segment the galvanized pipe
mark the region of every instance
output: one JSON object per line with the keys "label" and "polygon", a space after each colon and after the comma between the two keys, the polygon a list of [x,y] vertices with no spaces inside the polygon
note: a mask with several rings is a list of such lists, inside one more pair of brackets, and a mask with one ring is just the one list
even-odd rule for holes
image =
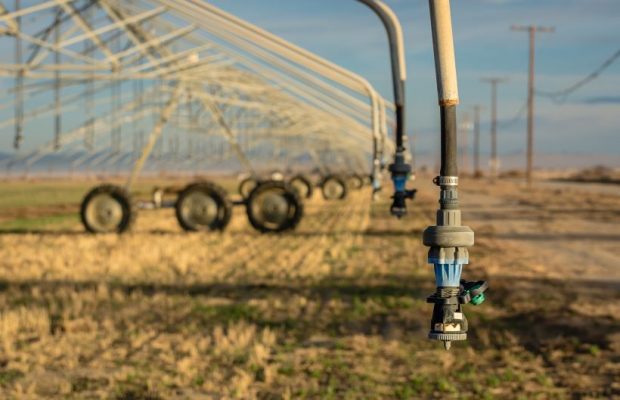
{"label": "galvanized pipe", "polygon": [[404,151],[404,142],[403,137],[405,133],[405,86],[407,74],[402,27],[395,13],[384,3],[378,0],[357,0],[372,9],[382,22],[387,32],[389,41],[394,97],[394,101],[396,109],[396,141],[397,151]]}

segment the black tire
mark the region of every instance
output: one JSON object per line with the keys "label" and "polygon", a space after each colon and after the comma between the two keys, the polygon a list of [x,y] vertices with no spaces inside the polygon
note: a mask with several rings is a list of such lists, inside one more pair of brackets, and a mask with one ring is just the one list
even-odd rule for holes
{"label": "black tire", "polygon": [[239,194],[241,195],[244,200],[247,200],[252,190],[257,187],[260,183],[258,180],[252,177],[249,177],[244,179],[239,183],[238,190]]}
{"label": "black tire", "polygon": [[[249,221],[253,228],[263,233],[277,233],[295,229],[303,217],[303,203],[298,194],[291,186],[284,182],[276,181],[267,181],[262,183],[253,190],[248,199],[246,205],[246,211]],[[264,209],[269,206],[271,209]],[[265,204],[268,200],[270,203]]]}
{"label": "black tire", "polygon": [[130,195],[124,188],[115,185],[107,184],[103,184],[92,189],[84,198],[81,204],[80,211],[80,215],[81,221],[86,230],[91,233],[123,233],[129,230],[135,221],[136,215],[136,209],[133,205]]}
{"label": "black tire", "polygon": [[232,215],[232,204],[225,190],[219,186],[211,182],[198,182],[189,185],[179,193],[175,206],[175,212],[177,220],[182,229],[189,232],[208,231],[221,231],[225,229],[229,223]]}
{"label": "black tire", "polygon": [[324,199],[329,201],[334,200],[342,200],[346,198],[348,194],[348,187],[344,179],[337,175],[327,175],[323,180],[321,184],[321,188]]}
{"label": "black tire", "polygon": [[314,189],[312,184],[310,180],[304,175],[299,174],[292,177],[289,181],[289,185],[298,192],[299,196],[302,198],[308,199],[312,197]]}
{"label": "black tire", "polygon": [[349,182],[351,183],[351,187],[356,190],[361,190],[364,186],[364,180],[361,176],[357,174],[354,174],[350,176]]}

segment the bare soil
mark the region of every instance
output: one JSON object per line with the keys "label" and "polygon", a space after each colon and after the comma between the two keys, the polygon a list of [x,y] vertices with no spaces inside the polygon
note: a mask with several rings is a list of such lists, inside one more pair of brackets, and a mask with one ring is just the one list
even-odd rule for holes
{"label": "bare soil", "polygon": [[591,186],[537,183],[531,190],[516,182],[462,181],[463,221],[476,230],[476,244],[470,251],[471,262],[464,272],[466,278],[489,280],[491,287],[485,304],[465,309],[470,321],[469,340],[446,352],[439,344],[426,340],[431,308],[424,300],[435,286],[420,234],[433,221],[437,192],[426,177],[418,183],[420,191],[405,220],[395,220],[388,214],[388,198],[371,204],[368,190],[353,192],[348,202],[324,202],[318,194],[306,204],[306,216],[296,232],[284,235],[261,235],[251,230],[242,209],[237,209],[229,230],[222,234],[188,234],[181,232],[170,210],[142,212],[134,232],[121,236],[84,234],[79,225],[0,234],[0,398],[107,398],[130,399],[211,398],[353,398],[444,398],[561,399],[620,398],[620,269],[616,260],[620,241],[620,193],[593,190]]}

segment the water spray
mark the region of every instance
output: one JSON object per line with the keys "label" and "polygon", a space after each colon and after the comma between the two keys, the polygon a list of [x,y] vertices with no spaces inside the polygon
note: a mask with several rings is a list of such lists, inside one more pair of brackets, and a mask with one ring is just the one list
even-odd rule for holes
{"label": "water spray", "polygon": [[436,225],[428,227],[423,233],[423,243],[429,247],[428,262],[434,266],[436,290],[426,301],[434,305],[428,338],[443,341],[445,349],[450,349],[452,341],[462,341],[467,339],[468,323],[462,308],[464,304],[470,303],[477,305],[482,303],[487,285],[485,281],[468,282],[461,279],[462,268],[469,262],[468,248],[474,245],[474,232],[470,227],[461,225],[461,214],[458,197],[457,139],[457,127],[456,108],[459,102],[450,6],[450,0],[429,0],[430,8],[441,122],[441,166],[440,175],[433,180],[440,189],[439,202],[440,206],[436,216]]}

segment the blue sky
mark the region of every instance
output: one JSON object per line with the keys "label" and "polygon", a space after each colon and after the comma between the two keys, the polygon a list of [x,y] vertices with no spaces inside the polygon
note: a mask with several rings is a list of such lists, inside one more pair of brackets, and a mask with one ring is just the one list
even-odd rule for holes
{"label": "blue sky", "polygon": [[[511,24],[555,26],[556,33],[540,35],[537,41],[537,83],[540,90],[554,91],[569,86],[589,73],[620,48],[620,0],[452,0],[462,116],[477,103],[489,108],[490,90],[479,78],[490,76],[506,77],[511,80],[499,88],[499,122],[511,120],[524,103],[526,96],[528,40],[526,32],[511,32]],[[367,77],[387,98],[391,98],[387,43],[380,23],[372,13],[354,0],[210,0],[214,4]],[[540,152],[555,153],[620,155],[620,59],[599,78],[577,92],[562,106],[543,98],[537,98],[536,147]],[[408,132],[416,135],[419,151],[433,153],[437,147],[438,119],[428,4],[427,0],[387,0],[401,18],[405,32],[409,76],[408,87]],[[522,152],[525,146],[525,118],[503,128],[500,133],[500,154],[512,154]],[[488,110],[483,116],[483,140],[488,136]]]}
{"label": "blue sky", "polygon": [[[589,73],[620,48],[620,0],[452,0],[461,103],[459,110],[462,121],[474,104],[482,104],[487,110],[482,114],[483,153],[488,153],[490,90],[488,85],[480,82],[480,78],[494,76],[509,78],[509,82],[499,87],[499,113],[500,123],[499,150],[502,155],[519,155],[525,150],[525,117],[507,125],[502,122],[511,121],[526,99],[528,41],[527,33],[510,31],[511,24],[554,26],[556,32],[540,34],[537,41],[537,85],[541,91],[553,91],[568,87]],[[325,57],[366,77],[388,99],[392,98],[386,34],[379,21],[373,13],[355,0],[207,0],[215,5]],[[591,155],[595,163],[598,155],[619,160],[613,163],[620,166],[620,59],[597,79],[571,96],[566,103],[559,105],[540,97],[536,99],[536,148],[539,153]],[[439,122],[428,5],[428,0],[386,0],[399,16],[404,26],[408,69],[408,133],[415,136],[418,153],[432,155],[437,152],[439,141]],[[46,126],[32,125],[29,130],[44,132],[28,142],[30,146],[49,140],[49,120]],[[0,139],[0,152],[12,151],[12,126]],[[12,87],[13,81],[4,80],[4,88]],[[8,115],[13,111],[10,107],[2,112]],[[5,55],[12,57],[10,49]]]}

